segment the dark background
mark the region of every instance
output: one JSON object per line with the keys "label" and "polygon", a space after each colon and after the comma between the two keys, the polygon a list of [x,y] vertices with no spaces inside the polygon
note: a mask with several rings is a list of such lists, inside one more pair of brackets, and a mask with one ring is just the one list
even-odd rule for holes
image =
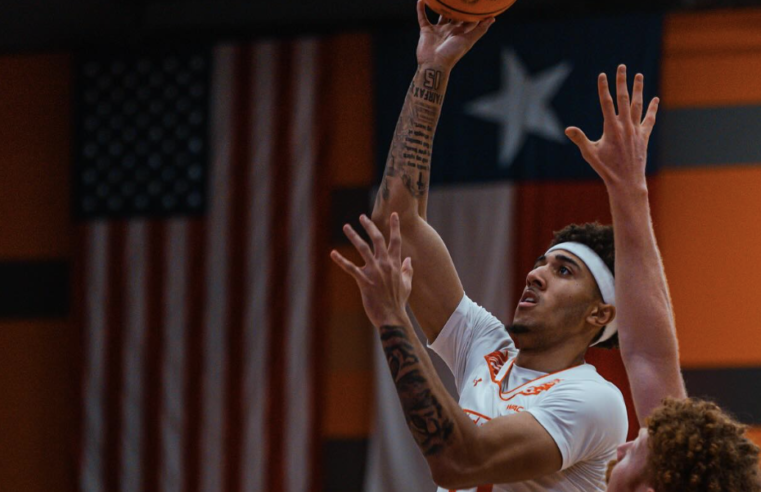
{"label": "dark background", "polygon": [[[381,27],[414,18],[414,10],[409,7],[414,0],[331,0],[324,2],[313,0],[184,0],[173,1],[151,0],[4,0],[0,8],[0,50],[6,52],[63,49],[106,44],[126,44],[146,42],[157,38],[177,40],[213,40],[230,38],[257,37],[275,33],[331,30],[335,29]],[[582,1],[560,0],[521,0],[511,9],[513,18],[547,18],[633,12],[664,12],[712,8],[748,6],[761,4],[758,0],[590,0]]]}

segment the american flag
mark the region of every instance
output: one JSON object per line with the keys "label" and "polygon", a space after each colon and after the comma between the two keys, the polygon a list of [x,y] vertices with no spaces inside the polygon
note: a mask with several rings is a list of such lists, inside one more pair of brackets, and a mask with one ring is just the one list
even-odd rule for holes
{"label": "american flag", "polygon": [[[317,254],[325,254],[325,196],[317,166],[319,137],[321,58],[320,41],[306,38],[215,47],[211,52],[178,56],[165,53],[141,57],[85,60],[81,62],[78,160],[74,201],[80,212],[78,259],[79,301],[84,338],[79,482],[81,491],[239,491],[303,492],[317,489],[318,393],[320,323]],[[198,72],[183,82],[176,74]],[[164,125],[159,133],[150,131],[155,122]],[[184,93],[190,108],[177,103]],[[209,121],[199,122],[192,115],[202,115]],[[135,108],[128,103],[145,96]]]}

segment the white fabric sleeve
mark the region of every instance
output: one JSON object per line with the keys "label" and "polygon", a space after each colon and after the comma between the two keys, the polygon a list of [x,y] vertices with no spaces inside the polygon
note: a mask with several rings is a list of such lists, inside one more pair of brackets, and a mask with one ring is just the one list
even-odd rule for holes
{"label": "white fabric sleeve", "polygon": [[453,373],[458,392],[460,392],[462,382],[468,374],[469,362],[478,357],[482,357],[500,348],[508,347],[514,351],[514,346],[501,322],[485,309],[471,300],[464,294],[463,298],[433,343],[427,345],[442,358]]}
{"label": "white fabric sleeve", "polygon": [[566,469],[581,461],[604,457],[625,441],[628,428],[628,419],[623,397],[618,389],[608,383],[586,380],[566,380],[549,392],[540,404],[526,410],[533,415],[552,437],[560,450],[563,462],[562,469]]}

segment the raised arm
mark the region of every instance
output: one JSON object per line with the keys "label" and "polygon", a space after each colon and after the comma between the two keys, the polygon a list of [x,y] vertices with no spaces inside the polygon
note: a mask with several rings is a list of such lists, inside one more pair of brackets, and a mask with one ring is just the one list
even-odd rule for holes
{"label": "raised arm", "polygon": [[404,255],[412,258],[417,266],[416,285],[410,299],[410,304],[429,341],[433,341],[462,298],[463,289],[449,253],[440,236],[426,221],[426,216],[433,140],[452,68],[487,31],[494,19],[485,20],[479,23],[461,23],[442,18],[435,25],[429,22],[423,1],[419,0],[417,6],[420,36],[416,54],[418,67],[408,91],[394,134],[387,160],[384,175],[371,218],[388,238],[389,219],[393,211],[402,216],[404,245]]}
{"label": "raised arm", "polygon": [[604,133],[600,140],[592,143],[579,128],[567,128],[566,134],[580,149],[583,156],[605,182],[609,197],[614,228],[616,257],[615,268],[616,304],[620,346],[640,424],[644,426],[645,420],[665,397],[686,398],[686,393],[679,365],[678,347],[670,296],[663,266],[652,224],[645,173],[648,142],[654,126],[659,101],[656,97],[650,103],[643,121],[643,76],[639,73],[635,77],[631,102],[627,86],[626,66],[618,67],[616,84],[618,115],[604,74],[599,75],[598,88],[604,119]]}
{"label": "raised arm", "polygon": [[371,221],[363,216],[360,220],[373,242],[373,249],[347,224],[344,231],[366,263],[360,268],[333,250],[331,257],[341,268],[355,279],[359,287],[366,313],[379,332],[386,357],[410,431],[427,461],[434,480],[438,485],[450,489],[468,488],[485,484],[527,480],[557,471],[562,466],[562,458],[553,438],[528,412],[497,418],[480,427],[473,424],[446,390],[438,377],[427,353],[415,334],[405,309],[412,286],[412,260],[408,257],[401,262],[402,243],[398,214],[390,216],[390,239],[387,247],[383,236]]}

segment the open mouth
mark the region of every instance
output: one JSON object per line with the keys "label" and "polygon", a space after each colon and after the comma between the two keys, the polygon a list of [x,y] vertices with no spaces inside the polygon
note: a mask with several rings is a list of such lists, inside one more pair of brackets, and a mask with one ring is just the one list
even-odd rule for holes
{"label": "open mouth", "polygon": [[531,307],[537,304],[539,299],[537,294],[530,290],[526,289],[523,294],[520,300],[519,305],[521,307]]}

